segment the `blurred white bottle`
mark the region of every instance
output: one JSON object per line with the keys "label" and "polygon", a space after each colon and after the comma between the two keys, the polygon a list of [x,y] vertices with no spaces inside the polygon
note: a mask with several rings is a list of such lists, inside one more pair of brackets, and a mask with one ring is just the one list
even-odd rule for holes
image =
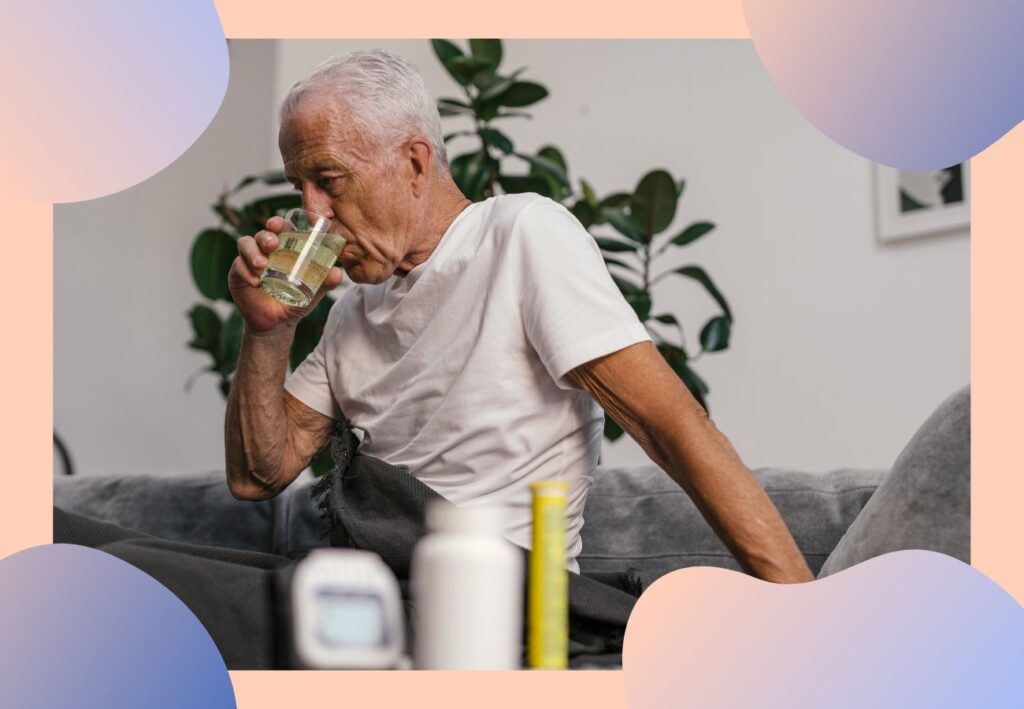
{"label": "blurred white bottle", "polygon": [[487,507],[458,508],[446,502],[430,505],[427,511],[428,532],[415,547],[411,570],[411,587],[415,611],[414,662],[418,669],[449,670],[514,670],[520,668],[522,654],[523,552],[502,537],[504,512],[501,508]]}

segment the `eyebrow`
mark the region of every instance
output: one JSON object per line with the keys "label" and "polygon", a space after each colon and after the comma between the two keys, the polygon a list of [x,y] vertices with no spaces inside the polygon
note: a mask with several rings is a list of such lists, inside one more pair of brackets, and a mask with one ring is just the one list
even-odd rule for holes
{"label": "eyebrow", "polygon": [[[351,171],[339,163],[334,161],[321,161],[310,166],[308,173],[315,174],[330,171],[339,172],[345,175],[349,174]],[[289,182],[293,182],[300,178],[296,175],[286,170],[284,174],[286,178]]]}

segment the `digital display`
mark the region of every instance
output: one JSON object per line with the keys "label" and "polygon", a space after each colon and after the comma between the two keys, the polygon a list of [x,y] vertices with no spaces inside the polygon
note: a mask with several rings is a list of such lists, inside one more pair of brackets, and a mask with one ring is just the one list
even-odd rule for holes
{"label": "digital display", "polygon": [[381,599],[378,595],[324,591],[317,595],[317,618],[318,634],[322,642],[331,647],[374,648],[385,645],[387,639]]}

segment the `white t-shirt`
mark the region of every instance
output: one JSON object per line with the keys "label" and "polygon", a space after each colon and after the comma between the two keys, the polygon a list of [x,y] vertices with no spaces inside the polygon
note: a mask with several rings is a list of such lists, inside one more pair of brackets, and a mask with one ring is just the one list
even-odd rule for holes
{"label": "white t-shirt", "polygon": [[531,482],[568,480],[567,549],[570,569],[577,570],[583,508],[600,452],[604,415],[592,398],[564,377],[579,365],[651,337],[612,281],[595,240],[561,204],[535,194],[502,195],[469,206],[454,220],[429,258],[402,277],[394,276],[380,284],[352,284],[332,308],[320,344],[286,381],[286,390],[314,410],[363,430],[361,452],[409,469],[410,473],[455,505],[498,504],[508,508],[507,539],[524,548],[531,546]]}

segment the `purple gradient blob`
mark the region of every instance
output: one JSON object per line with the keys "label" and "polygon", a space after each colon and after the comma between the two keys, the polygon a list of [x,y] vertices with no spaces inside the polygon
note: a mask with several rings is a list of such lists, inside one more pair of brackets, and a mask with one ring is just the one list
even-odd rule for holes
{"label": "purple gradient blob", "polygon": [[1005,591],[978,570],[946,555],[920,550],[888,553],[816,582],[787,586],[766,583],[732,571],[717,569],[684,569],[660,578],[640,597],[625,634],[624,665],[627,694],[633,709],[673,709],[677,706],[760,707],[859,709],[866,707],[1024,707],[1024,609]]}
{"label": "purple gradient blob", "polygon": [[227,44],[213,0],[35,0],[3,3],[4,42],[0,42],[0,91],[3,97],[0,126],[0,194],[31,201],[64,202],[96,198],[135,185],[163,169],[187,150],[208,126],[225,96],[229,71]]}
{"label": "purple gradient blob", "polygon": [[0,667],[0,707],[27,709],[139,709],[175,709],[197,707],[208,709],[236,709],[230,678],[218,649],[196,617],[177,597],[147,574],[104,552],[76,545],[58,544],[29,548],[0,561],[0,635],[4,657]]}
{"label": "purple gradient blob", "polygon": [[761,60],[781,93],[819,130],[848,149],[877,162],[908,170],[934,170],[959,163],[986,149],[1024,118],[1024,2],[1013,0],[857,0],[744,0],[743,7],[751,37]]}

